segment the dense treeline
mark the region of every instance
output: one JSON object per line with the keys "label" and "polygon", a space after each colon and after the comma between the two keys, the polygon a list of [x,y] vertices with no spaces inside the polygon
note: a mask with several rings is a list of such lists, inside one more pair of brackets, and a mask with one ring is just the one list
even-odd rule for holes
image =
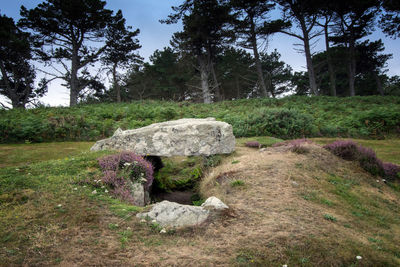
{"label": "dense treeline", "polygon": [[[274,97],[284,94],[345,96],[364,95],[400,95],[400,76],[389,77],[385,74],[388,59],[393,55],[385,54],[382,40],[368,41],[368,36],[375,31],[378,22],[381,30],[391,38],[399,38],[400,2],[391,0],[351,0],[330,2],[315,0],[184,0],[181,5],[173,7],[173,13],[160,22],[165,23],[183,22],[183,30],[172,35],[171,46],[155,52],[145,64],[137,52],[140,47],[138,39],[139,29],[133,30],[126,23],[121,10],[114,12],[105,8],[106,2],[99,0],[46,0],[31,10],[21,6],[21,18],[17,23],[5,15],[1,15],[0,34],[0,94],[8,98],[13,107],[24,107],[28,104],[37,103],[37,98],[47,93],[47,84],[56,79],[61,79],[70,92],[70,107],[82,102],[115,102],[149,99],[181,101],[192,101],[208,103],[232,99],[264,97]],[[263,45],[271,35],[287,34],[300,42],[297,47],[305,56],[307,72],[293,72],[291,68],[280,60],[280,54],[272,47],[268,53]],[[325,43],[325,51],[316,54],[312,45],[318,37]],[[111,85],[108,89],[98,80],[103,72],[110,76]],[[38,72],[46,74],[47,78],[35,83]],[[279,10],[281,15],[271,20],[273,10]],[[37,62],[49,67],[37,70]]]}
{"label": "dense treeline", "polygon": [[198,118],[213,117],[232,124],[235,137],[266,135],[282,138],[294,138],[318,136],[383,138],[398,135],[400,131],[400,97],[388,96],[369,96],[349,98],[294,96],[279,99],[271,98],[245,99],[230,101],[225,101],[208,104],[184,102],[174,102],[147,100],[128,103],[118,103],[87,105],[80,105],[69,108],[43,107],[29,110],[17,109],[0,111],[0,143],[17,142],[29,142],[77,140],[95,140],[111,136],[118,127],[125,129],[132,129],[142,127],[157,122],[188,117]]}

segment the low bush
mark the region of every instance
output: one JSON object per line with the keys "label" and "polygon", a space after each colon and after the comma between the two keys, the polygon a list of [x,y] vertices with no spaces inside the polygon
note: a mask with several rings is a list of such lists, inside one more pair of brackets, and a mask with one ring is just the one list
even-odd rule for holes
{"label": "low bush", "polygon": [[121,152],[120,154],[105,156],[98,159],[99,164],[103,173],[102,181],[111,188],[111,193],[117,197],[128,202],[133,203],[134,199],[132,197],[130,190],[131,182],[138,182],[143,183],[146,189],[149,190],[154,180],[153,173],[153,168],[150,162],[146,161],[143,157],[137,155],[132,152]]}
{"label": "low bush", "polygon": [[360,145],[358,147],[358,160],[360,164],[360,165],[363,169],[376,176],[376,175],[383,176],[385,175],[383,166],[383,162],[377,158],[376,154],[372,149],[364,147]]}
{"label": "low bush", "polygon": [[380,96],[356,97],[349,98],[327,97],[290,96],[281,99],[261,98],[219,102],[210,104],[190,103],[180,103],[148,100],[129,103],[107,103],[84,105],[79,105],[70,108],[60,107],[43,107],[25,110],[20,109],[0,110],[0,143],[26,142],[71,141],[89,141],[109,137],[118,127],[122,129],[133,129],[146,126],[153,123],[180,118],[202,118],[211,117],[232,124],[235,137],[272,136],[287,139],[316,136],[373,137],[382,138],[388,135],[395,135],[400,133],[400,97]]}
{"label": "low bush", "polygon": [[386,179],[390,180],[391,181],[398,179],[400,179],[400,166],[399,166],[395,164],[386,162],[387,163],[383,163],[383,167]]}
{"label": "low bush", "polygon": [[317,132],[314,125],[312,115],[304,114],[299,111],[294,109],[275,108],[273,109],[263,109],[250,115],[245,121],[245,123],[248,127],[247,136],[261,136],[265,135],[277,137],[285,139],[290,139],[300,137],[311,136]]}
{"label": "low bush", "polygon": [[356,160],[358,155],[358,146],[354,141],[348,140],[338,140],[340,141],[336,141],[331,144],[325,145],[324,148],[331,152],[335,155],[343,159],[353,161],[351,160]]}
{"label": "low bush", "polygon": [[354,160],[358,161],[360,165],[363,169],[376,176],[378,175],[384,177],[389,180],[394,180],[399,178],[400,166],[392,163],[384,163],[378,158],[376,154],[372,149],[364,147],[355,143],[354,141],[348,140],[344,141],[340,140],[324,146],[324,148],[328,150],[337,156],[342,158],[346,160]]}
{"label": "low bush", "polygon": [[387,107],[378,107],[370,110],[361,112],[354,116],[353,120],[350,120],[350,124],[349,126],[366,135],[374,137],[380,137],[386,134],[391,133],[398,133],[400,129],[400,111]]}

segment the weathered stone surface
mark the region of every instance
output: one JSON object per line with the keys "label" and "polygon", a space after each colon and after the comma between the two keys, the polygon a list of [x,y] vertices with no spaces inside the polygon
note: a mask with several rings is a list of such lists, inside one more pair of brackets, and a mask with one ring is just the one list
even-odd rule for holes
{"label": "weathered stone surface", "polygon": [[143,207],[144,206],[150,203],[150,199],[149,192],[147,191],[142,183],[134,183],[130,182],[130,188],[131,194],[134,200],[134,205]]}
{"label": "weathered stone surface", "polygon": [[200,206],[206,209],[217,210],[222,210],[230,208],[219,199],[213,196],[211,197],[210,197]]}
{"label": "weathered stone surface", "polygon": [[217,154],[225,154],[233,152],[235,148],[235,138],[232,131],[232,126],[224,122],[217,121],[213,118],[205,119],[183,119],[153,124],[142,128],[123,131],[118,129],[111,138],[98,141],[91,149],[92,151],[107,150],[124,150],[133,151],[140,155],[169,156],[183,156],[202,155],[207,156]]}
{"label": "weathered stone surface", "polygon": [[228,207],[218,199],[212,196],[210,201],[210,198],[205,201],[209,204],[201,207],[197,206],[184,205],[173,202],[165,201],[160,202],[155,204],[149,212],[145,213],[140,213],[136,215],[139,218],[145,218],[154,221],[154,220],[159,224],[164,227],[174,227],[193,226],[198,225],[206,221],[211,216],[217,215],[219,211]]}

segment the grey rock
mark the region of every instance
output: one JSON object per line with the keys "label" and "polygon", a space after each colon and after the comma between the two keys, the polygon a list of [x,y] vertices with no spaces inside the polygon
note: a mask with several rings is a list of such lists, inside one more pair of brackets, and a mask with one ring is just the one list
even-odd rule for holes
{"label": "grey rock", "polygon": [[200,206],[206,209],[218,210],[222,210],[230,208],[219,199],[213,196],[211,197],[210,197]]}
{"label": "grey rock", "polygon": [[142,183],[134,183],[130,182],[129,187],[130,185],[130,191],[133,198],[134,199],[133,204],[137,206],[141,206],[141,207],[145,206],[150,203],[150,201],[149,192],[147,191]]}
{"label": "grey rock", "polygon": [[179,204],[174,202],[165,201],[160,202],[155,204],[149,212],[145,213],[141,213],[137,214],[137,217],[142,218],[149,218],[156,221],[159,224],[164,227],[166,226],[173,227],[192,226],[200,224],[204,222],[208,217],[209,211],[201,207],[186,205]]}
{"label": "grey rock", "polygon": [[136,215],[139,218],[145,218],[154,221],[159,224],[163,227],[174,227],[193,226],[198,225],[206,221],[207,219],[212,218],[220,211],[229,207],[224,204],[218,198],[212,197],[206,200],[206,205],[200,207],[198,206],[183,205],[174,202],[164,201],[154,204],[150,211],[145,213],[140,213]]}
{"label": "grey rock", "polygon": [[185,156],[202,155],[207,156],[217,154],[227,154],[232,153],[235,149],[235,138],[230,124],[223,122],[217,121],[213,118],[205,119],[183,119],[152,124],[145,127],[132,130],[123,131],[118,129],[111,138],[101,140],[96,142],[91,149],[92,151],[107,150],[122,150],[133,151],[140,155],[169,156]]}
{"label": "grey rock", "polygon": [[122,134],[123,130],[120,128],[119,128],[114,132],[113,136],[114,136]]}

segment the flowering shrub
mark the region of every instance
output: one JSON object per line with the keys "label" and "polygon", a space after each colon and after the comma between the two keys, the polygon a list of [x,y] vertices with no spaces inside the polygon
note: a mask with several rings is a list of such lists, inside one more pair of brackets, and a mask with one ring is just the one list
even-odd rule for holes
{"label": "flowering shrub", "polygon": [[111,187],[111,193],[120,198],[128,202],[133,202],[133,199],[130,190],[128,181],[135,182],[142,182],[148,191],[154,181],[153,172],[153,168],[151,164],[142,157],[131,152],[122,152],[119,154],[102,157],[98,161],[103,173],[102,181]]}
{"label": "flowering shrub", "polygon": [[261,147],[261,144],[257,141],[248,141],[245,145],[246,147],[259,148]]}
{"label": "flowering shrub", "polygon": [[386,162],[387,163],[383,163],[383,167],[385,175],[385,176],[388,180],[392,180],[399,179],[400,177],[400,166],[399,166],[395,164]]}
{"label": "flowering shrub", "polygon": [[358,146],[354,141],[348,140],[338,140],[340,141],[336,141],[331,144],[325,145],[324,148],[331,152],[335,155],[346,160],[356,160],[358,155]]}
{"label": "flowering shrub", "polygon": [[367,171],[373,175],[379,175],[384,177],[389,180],[394,180],[399,178],[400,166],[392,163],[384,163],[379,159],[377,157],[376,153],[371,149],[358,145],[353,141],[350,140],[346,141],[335,141],[334,143],[324,146],[324,148],[330,151],[334,154],[346,160],[357,160],[362,168]]}
{"label": "flowering shrub", "polygon": [[357,147],[358,151],[358,160],[362,168],[367,171],[373,175],[378,175],[383,176],[384,174],[383,164],[382,161],[377,158],[376,154],[372,149],[363,147],[361,145]]}

